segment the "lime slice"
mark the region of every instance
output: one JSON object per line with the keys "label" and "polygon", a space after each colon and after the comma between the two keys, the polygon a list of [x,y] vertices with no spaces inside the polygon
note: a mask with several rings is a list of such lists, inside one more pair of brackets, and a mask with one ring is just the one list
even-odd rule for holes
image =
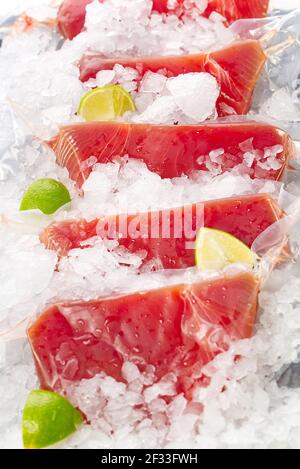
{"label": "lime slice", "polygon": [[198,233],[196,244],[196,264],[199,269],[203,271],[214,270],[214,271],[223,269],[227,265],[237,263],[243,263],[252,268],[255,265],[257,258],[254,252],[238,239],[226,232],[218,230],[206,228],[201,228]]}
{"label": "lime slice", "polygon": [[101,88],[96,88],[84,95],[81,101],[77,112],[81,117],[87,121],[106,121],[113,120],[121,116],[126,112],[130,111],[132,112],[136,111],[136,106],[130,94],[119,85],[108,85]]}
{"label": "lime slice", "polygon": [[32,183],[28,188],[25,193],[20,206],[20,210],[22,211],[38,209],[45,214],[49,215],[54,213],[61,207],[71,201],[70,193],[64,185],[58,181],[53,179],[41,179]]}
{"label": "lime slice", "polygon": [[26,402],[23,413],[23,423],[22,427],[23,433],[23,440],[24,448],[29,449],[34,449],[43,448],[54,444],[64,439],[76,431],[77,428],[83,421],[81,414],[63,397],[55,393],[47,391],[32,391],[29,395]]}

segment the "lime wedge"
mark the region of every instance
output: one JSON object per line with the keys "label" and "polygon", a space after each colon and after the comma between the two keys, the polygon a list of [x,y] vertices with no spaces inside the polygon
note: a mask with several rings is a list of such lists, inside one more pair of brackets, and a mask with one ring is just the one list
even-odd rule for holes
{"label": "lime wedge", "polygon": [[52,179],[41,179],[32,183],[28,188],[25,193],[20,206],[21,211],[33,210],[38,209],[45,214],[49,215],[54,213],[61,207],[71,201],[70,193],[66,187],[59,181]]}
{"label": "lime wedge", "polygon": [[198,233],[196,243],[196,264],[199,269],[203,271],[208,271],[213,270],[215,271],[223,269],[227,265],[237,263],[243,263],[252,268],[255,265],[257,258],[254,252],[238,239],[226,232],[218,230],[206,228],[201,228]]}
{"label": "lime wedge", "polygon": [[136,111],[136,106],[130,94],[119,85],[108,85],[104,87],[94,89],[84,95],[80,103],[77,113],[86,121],[109,121],[121,116],[126,112],[130,111],[132,112]]}
{"label": "lime wedge", "polygon": [[24,448],[29,449],[34,449],[43,448],[54,444],[64,439],[76,431],[77,428],[83,421],[81,414],[63,397],[55,393],[47,391],[32,391],[29,395],[26,402],[23,413],[23,423],[22,427],[23,433],[23,440]]}

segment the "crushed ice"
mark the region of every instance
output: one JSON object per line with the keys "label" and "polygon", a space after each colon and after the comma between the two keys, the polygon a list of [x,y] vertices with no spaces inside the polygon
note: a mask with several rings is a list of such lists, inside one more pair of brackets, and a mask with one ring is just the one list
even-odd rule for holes
{"label": "crushed ice", "polygon": [[[27,184],[42,176],[57,177],[69,187],[74,201],[71,211],[62,210],[48,220],[95,216],[118,211],[155,209],[195,201],[268,191],[277,197],[282,189],[281,184],[268,181],[253,181],[239,169],[225,175],[218,175],[218,159],[224,150],[220,149],[210,153],[210,164],[216,175],[197,174],[194,179],[161,180],[141,163],[130,161],[122,171],[118,164],[96,165],[84,187],[85,196],[79,198],[65,171],[55,165],[54,158],[39,142],[28,139],[28,134],[40,135],[40,127],[55,132],[59,124],[76,121],[75,112],[83,93],[93,87],[118,82],[134,95],[139,112],[135,118],[182,122],[199,121],[214,115],[218,89],[210,74],[197,74],[169,79],[160,74],[146,74],[138,91],[136,83],[138,71],[118,66],[112,71],[102,71],[86,85],[80,83],[76,62],[89,44],[92,49],[107,55],[165,55],[189,53],[218,48],[232,42],[235,36],[225,25],[220,15],[212,14],[209,20],[198,15],[181,21],[173,14],[164,19],[157,14],[150,15],[151,0],[108,0],[102,3],[95,1],[87,9],[86,30],[73,41],[60,46],[60,39],[51,29],[39,28],[6,38],[0,53],[1,104],[0,155],[0,295],[0,334],[12,328],[11,340],[0,341],[0,435],[0,446],[4,448],[20,448],[21,411],[28,391],[38,386],[29,347],[24,338],[23,320],[38,313],[49,302],[69,298],[91,298],[100,292],[125,290],[132,281],[132,288],[161,286],[164,274],[153,275],[147,272],[137,280],[136,273],[144,254],[131,256],[114,245],[97,239],[89,240],[89,249],[75,250],[57,266],[57,259],[54,253],[45,250],[38,242],[38,234],[47,221],[35,214],[18,216],[18,202]],[[260,298],[261,313],[255,338],[235,343],[228,352],[217,357],[204,371],[213,378],[208,388],[196,390],[193,403],[188,403],[182,395],[174,397],[174,383],[172,375],[159,383],[153,383],[153,369],[142,376],[133,364],[125,363],[123,369],[124,383],[117,383],[111,378],[100,375],[69,388],[69,398],[89,416],[91,425],[87,425],[62,446],[92,448],[123,447],[125,439],[128,447],[159,447],[242,448],[247,447],[300,448],[300,403],[298,390],[277,387],[275,378],[286,364],[297,360],[300,343],[299,262],[274,272]],[[277,91],[265,104],[264,113],[276,118],[298,119],[298,111],[283,89]],[[249,169],[256,160],[264,169],[279,169],[276,155],[283,150],[278,147],[257,153],[251,141],[246,141],[241,149]],[[9,104],[9,99],[22,107],[17,119]],[[199,9],[205,9],[206,0],[195,0]],[[30,13],[37,16],[45,14],[38,7]],[[171,398],[168,403],[159,396],[163,393]],[[193,273],[187,272],[187,278],[193,278]],[[195,92],[200,101],[195,105]],[[182,94],[187,86],[190,92]]]}

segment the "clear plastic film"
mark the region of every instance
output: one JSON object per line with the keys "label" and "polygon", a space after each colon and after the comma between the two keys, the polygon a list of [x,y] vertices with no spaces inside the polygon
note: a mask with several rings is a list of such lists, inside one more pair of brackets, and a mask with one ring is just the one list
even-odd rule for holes
{"label": "clear plastic film", "polygon": [[238,340],[250,338],[254,332],[254,325],[258,315],[258,295],[270,278],[275,267],[283,271],[290,265],[292,269],[299,261],[299,240],[300,207],[297,199],[289,208],[287,214],[258,236],[252,245],[252,249],[260,256],[255,270],[251,271],[240,264],[228,266],[221,272],[199,273],[196,268],[183,271],[163,271],[150,274],[152,286],[149,290],[144,288],[146,276],[140,275],[140,289],[131,293],[118,290],[113,294],[89,301],[65,302],[54,305],[44,310],[29,328],[28,335],[36,362],[41,386],[68,393],[73,384],[77,385],[83,380],[95,377],[103,372],[117,381],[125,382],[124,367],[129,365],[137,368],[144,375],[151,370],[154,382],[170,378],[171,373],[174,387],[174,394],[183,392],[188,399],[192,399],[194,389],[208,382],[202,368],[220,353],[225,352]]}
{"label": "clear plastic film", "polygon": [[239,20],[231,26],[233,32],[242,38],[247,38],[258,39],[262,44],[267,55],[267,60],[263,76],[258,82],[254,96],[252,108],[252,113],[268,118],[276,120],[296,139],[300,138],[299,122],[300,120],[299,82],[300,70],[299,62],[300,52],[300,43],[299,39],[300,29],[300,10],[295,10],[289,13],[263,19],[259,20]]}
{"label": "clear plastic film", "polygon": [[[258,82],[251,112],[252,119],[269,121],[273,124],[289,130],[294,138],[297,138],[298,113],[297,108],[297,83],[298,72],[297,68],[298,38],[298,31],[299,15],[296,11],[284,16],[267,18],[262,20],[241,20],[235,23],[230,27],[237,37],[260,39],[268,56],[265,75]],[[38,112],[33,111],[33,107],[24,104],[12,94],[5,99],[5,113],[7,121],[14,121],[10,128],[16,128],[16,134],[21,121],[25,123],[28,132],[42,139],[46,139],[55,127],[56,131],[61,122],[71,120],[72,122],[77,120],[75,114],[76,106],[80,100],[80,84],[78,80],[76,84],[76,93],[71,98],[74,112],[70,114],[70,103],[63,107],[55,106],[53,111],[42,110]],[[16,171],[15,156],[5,151],[1,156],[3,171],[2,179]],[[65,117],[62,121],[53,123],[53,117],[49,118],[54,113],[59,116],[61,111]],[[214,171],[219,169],[217,161],[207,161]],[[226,100],[216,104],[224,110],[227,105]],[[92,160],[80,162],[88,167],[92,167]],[[62,132],[58,135],[67,145],[67,140]],[[72,163],[67,160],[65,165],[69,171]],[[265,164],[264,155],[260,155],[261,163]],[[196,169],[204,170],[203,165],[196,165]],[[229,91],[225,86],[223,95],[228,95]],[[235,121],[237,117],[229,117],[228,122]],[[80,168],[76,168],[76,173],[84,172]],[[82,174],[80,174],[79,186],[82,182]],[[285,123],[286,116],[292,117]],[[240,94],[244,95],[246,90],[241,90]],[[279,160],[271,162],[276,166]],[[56,146],[60,147],[61,142],[59,140]],[[68,148],[63,148],[62,151],[68,152]],[[58,163],[61,156],[58,151]],[[19,118],[15,121],[14,114]],[[245,107],[245,102],[240,105]],[[141,115],[137,116],[137,122]],[[289,157],[289,151],[285,151]],[[291,159],[295,159],[294,153]],[[38,23],[34,26],[38,28]],[[270,160],[274,160],[273,155]]]}
{"label": "clear plastic film", "polygon": [[[1,310],[3,320],[0,333],[7,332],[26,316],[34,315],[44,301],[53,302],[57,297],[61,300],[95,296],[113,291],[126,291],[126,285],[134,282],[136,275],[146,279],[155,271],[160,271],[163,283],[165,269],[180,279],[185,269],[195,267],[195,239],[200,228],[204,226],[225,231],[238,238],[250,247],[259,234],[283,216],[283,208],[291,201],[281,183],[246,178],[237,174],[224,175],[209,182],[200,189],[197,181],[186,184],[185,180],[173,182],[156,179],[157,201],[152,197],[153,208],[147,210],[147,199],[140,201],[138,194],[149,183],[153,186],[153,177],[148,170],[129,164],[128,168],[114,164],[101,168],[99,175],[104,181],[97,180],[96,193],[87,190],[85,198],[78,197],[73,200],[73,209],[64,209],[51,218],[34,211],[26,213],[9,211],[1,216],[0,231],[2,245],[7,247],[1,265],[13,279],[5,296]],[[102,191],[101,200],[97,199],[97,190],[113,175],[115,179]],[[141,187],[136,186],[130,195],[130,178],[141,179]],[[25,262],[29,270],[25,281],[21,282]],[[18,297],[11,293],[15,287],[23,301],[18,305]],[[71,280],[70,287],[59,279]],[[155,285],[159,285],[160,277],[156,278]],[[74,292],[72,282],[78,285]],[[98,279],[103,278],[100,288]],[[35,290],[29,289],[34,282]],[[93,199],[95,207],[88,201]],[[12,264],[14,271],[9,274]]]}
{"label": "clear plastic film", "polygon": [[[173,373],[175,393],[184,392],[187,398],[192,398],[193,388],[206,381],[201,369],[218,354],[226,351],[234,341],[251,337],[258,312],[258,295],[275,266],[295,260],[297,254],[289,237],[293,228],[299,221],[299,204],[296,200],[290,207],[289,213],[273,224],[254,241],[252,248],[260,257],[256,270],[252,271],[241,265],[228,266],[221,272],[197,272],[197,268],[143,274],[139,277],[140,289],[131,284],[130,289],[133,293],[123,291],[119,286],[116,292],[91,301],[63,302],[45,309],[29,329],[29,338],[36,361],[41,386],[61,392],[68,392],[69,387],[85,379],[90,379],[102,372],[119,381],[124,381],[123,366],[128,362],[137,367],[140,373],[144,373],[151,368],[156,382]],[[76,221],[53,226],[47,234],[55,237],[52,241],[56,250],[61,242],[64,246],[67,235],[78,243]],[[171,256],[172,246],[178,251],[178,247],[169,237],[167,250],[161,239],[155,239],[155,255],[167,262],[166,257]],[[242,210],[243,198],[232,200],[216,201],[216,205],[230,222],[230,214],[224,205],[232,203],[235,208],[235,216],[238,221],[238,210]],[[249,212],[251,203],[255,204],[255,196],[250,197],[247,212],[250,220],[253,214]],[[143,287],[150,278],[152,287],[147,290]],[[151,241],[143,240],[143,248],[151,246]],[[251,221],[239,220],[244,228]],[[263,196],[255,210],[262,209]],[[81,223],[79,230],[82,235],[86,227]],[[107,229],[108,219],[104,222]],[[259,216],[255,219],[259,225]],[[136,244],[135,249],[142,248]],[[183,256],[181,262],[188,258]],[[132,244],[129,248],[135,250]]]}
{"label": "clear plastic film", "polygon": [[252,333],[257,311],[257,302],[259,282],[253,273],[237,270],[218,277],[187,284],[175,285],[148,291],[125,295],[108,297],[88,302],[66,303],[54,306],[44,311],[34,324],[29,329],[29,338],[38,367],[39,376],[42,387],[51,388],[63,392],[70,383],[92,378],[97,374],[103,372],[119,381],[123,381],[122,368],[124,362],[129,361],[139,368],[140,372],[145,372],[149,366],[153,367],[156,382],[172,372],[177,378],[176,386],[178,392],[190,393],[194,385],[202,377],[201,368],[219,353],[228,349],[231,341],[249,337]]}
{"label": "clear plastic film", "polygon": [[2,16],[0,19],[0,47],[1,45],[3,40],[7,35],[11,33],[11,30],[13,26],[16,22],[18,18],[18,16],[9,15],[5,17]]}
{"label": "clear plastic film", "polygon": [[47,308],[29,328],[29,338],[36,361],[41,385],[62,392],[67,392],[70,385],[93,377],[102,372],[119,381],[124,381],[123,368],[126,361],[137,367],[142,374],[151,367],[156,382],[173,373],[176,392],[182,392],[191,399],[193,388],[206,381],[201,369],[218,354],[227,350],[234,341],[251,337],[258,312],[258,294],[268,280],[275,266],[282,267],[297,260],[299,252],[299,238],[296,234],[300,219],[300,202],[296,201],[291,205],[288,214],[272,225],[254,241],[252,248],[260,257],[256,271],[251,272],[240,265],[229,266],[221,272],[197,273],[196,269],[186,270],[184,274],[175,270],[152,274],[152,281],[156,277],[159,287],[132,293],[120,292],[91,301],[67,302]]}
{"label": "clear plastic film", "polygon": [[[227,124],[253,119],[267,122],[290,131],[293,138],[297,138],[298,115],[297,92],[298,82],[297,55],[299,47],[298,32],[299,15],[297,11],[286,15],[259,20],[241,20],[235,23],[230,27],[235,34],[242,39],[249,38],[259,39],[263,45],[268,57],[266,69],[262,78],[258,81],[251,111],[247,118],[231,116],[226,120]],[[94,154],[89,154],[86,158],[82,159],[80,142],[81,136],[76,136],[71,127],[62,129],[51,142],[51,146],[55,151],[58,163],[67,168],[72,178],[72,168],[76,174],[75,180],[80,186],[95,162]],[[46,112],[37,113],[13,97],[9,96],[6,101],[7,107],[11,109],[9,115],[17,115],[17,128],[21,120],[29,133],[38,137],[43,140],[47,140],[59,127],[59,123],[49,119]],[[282,141],[273,145],[272,142],[266,142],[265,148],[272,147],[277,154],[268,151],[269,155],[255,153],[257,148],[249,146],[246,152],[249,159],[259,157],[259,177],[263,177],[264,170],[280,172],[282,168],[286,169],[290,161],[296,159],[296,152],[291,150],[291,146],[283,149],[286,159],[279,168],[281,156],[278,145],[282,145]],[[228,157],[228,153],[225,148],[223,156],[213,154],[214,162],[210,158],[202,164],[198,163],[201,158],[205,160],[209,156],[200,152],[198,161],[193,162],[193,169],[200,170],[206,170],[208,165],[214,171],[223,171],[224,165],[222,160],[236,158],[235,154]],[[121,124],[105,131],[107,138],[111,138],[114,131],[119,138],[114,139],[117,147],[113,149],[117,155],[123,140],[130,143],[132,134],[135,139],[133,130],[127,131],[125,127]],[[12,156],[5,153],[3,167],[6,174],[13,173],[15,163],[9,160]],[[77,122],[79,118],[75,116],[75,105],[73,102],[74,112],[65,121]],[[73,168],[74,156],[74,150],[80,161],[80,167]],[[226,101],[217,103],[220,109],[228,111]],[[106,153],[102,155],[105,162],[115,155]],[[178,171],[166,172],[167,177],[177,176]],[[80,99],[80,85],[77,81],[78,94],[77,106]],[[130,153],[130,149],[123,145],[123,153]],[[132,118],[133,122],[139,122],[141,115]],[[224,84],[223,94],[228,95],[229,91]],[[70,112],[68,104],[62,112]],[[163,174],[163,168],[158,168],[158,173]],[[61,112],[59,108],[55,107],[54,111]],[[149,167],[156,169],[157,164]],[[265,161],[270,157],[271,162]],[[139,154],[143,158],[143,151]],[[245,165],[252,165],[249,161]],[[146,94],[141,98],[147,98]],[[76,145],[73,144],[74,137]],[[73,154],[70,147],[74,149]]]}
{"label": "clear plastic film", "polygon": [[[39,320],[32,325],[29,334],[38,367],[42,385],[60,391],[64,389],[65,383],[79,380],[103,371],[114,378],[122,380],[122,365],[129,359],[143,370],[149,365],[156,367],[158,379],[169,372],[178,369],[178,390],[189,393],[196,378],[202,380],[201,367],[218,353],[226,351],[231,341],[251,337],[256,316],[258,291],[277,263],[297,259],[297,240],[294,236],[299,218],[299,205],[292,194],[287,196],[283,207],[288,209],[287,216],[274,221],[253,243],[249,243],[261,258],[259,271],[254,273],[238,268],[198,278],[191,276],[187,283],[175,284],[158,288],[162,281],[162,272],[156,277],[157,287],[145,291],[141,286],[139,293],[126,294],[116,288],[111,295],[95,301],[68,302],[51,307],[43,312]],[[252,112],[274,119],[298,137],[297,101],[298,79],[297,59],[298,47],[298,12],[282,17],[258,21],[240,21],[231,27],[243,37],[249,36],[259,38],[263,43],[268,54],[267,74],[258,86]],[[98,234],[93,228],[91,232],[74,219],[65,232],[65,221],[60,226],[64,234],[53,241],[57,250],[67,244],[67,250],[83,248],[81,244]],[[271,115],[266,102],[273,92],[284,90],[291,98],[296,107],[295,118],[283,123],[284,110],[278,115]],[[167,268],[164,264],[166,254],[156,241],[154,261],[160,256],[161,267]],[[178,257],[185,258],[175,245],[169,259],[177,269]],[[84,173],[93,165],[92,152],[78,169]],[[214,170],[219,170],[221,154],[211,154],[210,162]],[[248,140],[248,148],[244,147],[250,159],[256,150]],[[46,341],[41,330],[46,325],[51,339]],[[287,57],[293,57],[290,65],[293,69],[287,72]],[[279,170],[271,152],[270,156],[275,166],[266,170]],[[22,322],[17,331],[23,333],[26,322]],[[175,270],[170,276],[180,278],[181,273]],[[69,228],[73,237],[80,234],[73,246]],[[143,327],[143,316],[148,316],[149,322]],[[171,322],[173,327],[166,331],[165,324]],[[259,161],[264,165],[263,155],[258,154]],[[219,224],[211,226],[230,231]],[[145,246],[137,246],[137,250],[145,250]],[[244,219],[239,221],[238,226],[243,226]],[[118,320],[110,319],[115,313]],[[231,233],[241,238],[238,232]],[[165,342],[171,337],[173,342]],[[277,142],[271,148],[281,144]],[[171,243],[167,239],[168,249]],[[182,267],[191,267],[189,263]],[[129,137],[126,132],[125,141]]]}

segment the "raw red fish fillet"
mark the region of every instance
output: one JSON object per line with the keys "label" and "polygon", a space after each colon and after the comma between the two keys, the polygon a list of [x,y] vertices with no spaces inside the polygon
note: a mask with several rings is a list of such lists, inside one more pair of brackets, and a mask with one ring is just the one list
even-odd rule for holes
{"label": "raw red fish fillet", "polygon": [[[268,195],[260,194],[252,196],[245,196],[211,201],[163,211],[134,215],[126,215],[114,217],[105,217],[88,222],[84,220],[74,220],[52,223],[42,234],[40,238],[47,248],[55,250],[62,256],[67,255],[71,249],[82,247],[82,242],[96,236],[118,239],[119,245],[124,247],[132,254],[142,251],[147,253],[142,265],[152,263],[156,268],[171,269],[178,269],[191,267],[195,265],[195,255],[194,250],[188,243],[195,241],[196,234],[202,226],[226,231],[239,239],[251,247],[255,239],[271,225],[284,215],[276,202]],[[158,227],[157,231],[151,231],[151,227]],[[165,226],[170,227],[170,232],[163,228]]]}
{"label": "raw red fish fillet", "polygon": [[236,114],[246,114],[249,110],[254,89],[266,60],[266,57],[259,42],[255,40],[245,40],[233,44],[223,49],[214,52],[193,54],[193,55],[145,57],[105,58],[99,53],[88,53],[83,56],[80,62],[80,79],[84,82],[91,78],[95,78],[97,73],[102,70],[112,69],[117,64],[136,69],[142,78],[146,72],[161,73],[169,77],[173,77],[190,72],[206,72],[215,77],[220,87],[220,95],[217,101],[217,110],[220,117]]}
{"label": "raw red fish fillet", "polygon": [[[267,15],[269,4],[269,0],[208,0],[208,5],[203,15],[208,17],[212,12],[216,12],[224,16],[229,24],[239,19],[246,18],[259,18]],[[185,11],[184,0],[177,0],[175,7],[171,8],[169,0],[153,0],[153,10],[157,11],[160,13],[174,12],[180,16]]]}
{"label": "raw red fish fillet", "polygon": [[[217,167],[219,172],[223,173],[243,163],[248,173],[253,177],[280,180],[290,159],[295,156],[295,149],[291,139],[287,133],[271,125],[259,122],[222,122],[208,123],[192,126],[167,126],[140,124],[101,122],[78,123],[63,127],[57,136],[48,143],[55,152],[58,164],[67,168],[71,177],[80,187],[88,177],[92,169],[90,163],[90,157],[96,158],[98,163],[108,163],[114,161],[116,156],[127,156],[141,160],[145,163],[150,170],[158,174],[163,178],[173,178],[191,174],[195,170],[207,171]],[[276,155],[275,160],[277,164],[276,169],[264,169],[256,157],[251,167],[247,167],[243,154],[251,149],[252,144],[254,149],[261,153],[261,159],[265,162],[264,151],[268,148],[280,145],[284,148]],[[224,149],[223,154],[218,157],[218,164],[212,162],[209,155],[211,151]]]}
{"label": "raw red fish fillet", "polygon": [[[269,0],[253,0],[249,1],[241,0],[210,0],[204,15],[208,17],[214,10],[225,17],[229,23],[241,18],[247,18],[262,17],[267,15]],[[94,0],[64,0],[59,10],[57,20],[59,30],[64,37],[68,39],[72,39],[83,31],[85,22],[86,12],[86,6]],[[168,0],[153,0],[153,10],[161,13],[174,12],[180,16],[184,11],[183,0],[178,0],[175,10],[168,7]]]}
{"label": "raw red fish fillet", "polygon": [[119,381],[123,380],[121,370],[124,361],[134,362],[142,373],[149,364],[155,367],[155,375],[157,380],[171,372],[177,375],[177,391],[188,392],[201,374],[201,367],[227,348],[232,341],[251,337],[256,316],[259,282],[253,274],[245,272],[193,284],[170,286],[156,290],[135,293],[124,296],[101,298],[94,301],[57,304],[45,310],[28,331],[29,340],[33,351],[42,388],[58,391],[64,390],[68,383],[91,378],[102,371]]}
{"label": "raw red fish fillet", "polygon": [[58,28],[61,34],[66,38],[71,40],[81,32],[84,28],[86,13],[86,6],[94,0],[64,0],[62,4],[59,9],[57,18]]}
{"label": "raw red fish fillet", "polygon": [[[245,18],[259,18],[267,16],[269,5],[269,0],[208,0],[208,6],[205,12],[206,16],[210,15],[213,11],[216,11],[226,18],[229,23],[231,23],[237,20]],[[154,3],[161,1],[159,0],[154,0]],[[162,0],[163,2],[168,0]],[[183,0],[179,0],[180,2]]]}

